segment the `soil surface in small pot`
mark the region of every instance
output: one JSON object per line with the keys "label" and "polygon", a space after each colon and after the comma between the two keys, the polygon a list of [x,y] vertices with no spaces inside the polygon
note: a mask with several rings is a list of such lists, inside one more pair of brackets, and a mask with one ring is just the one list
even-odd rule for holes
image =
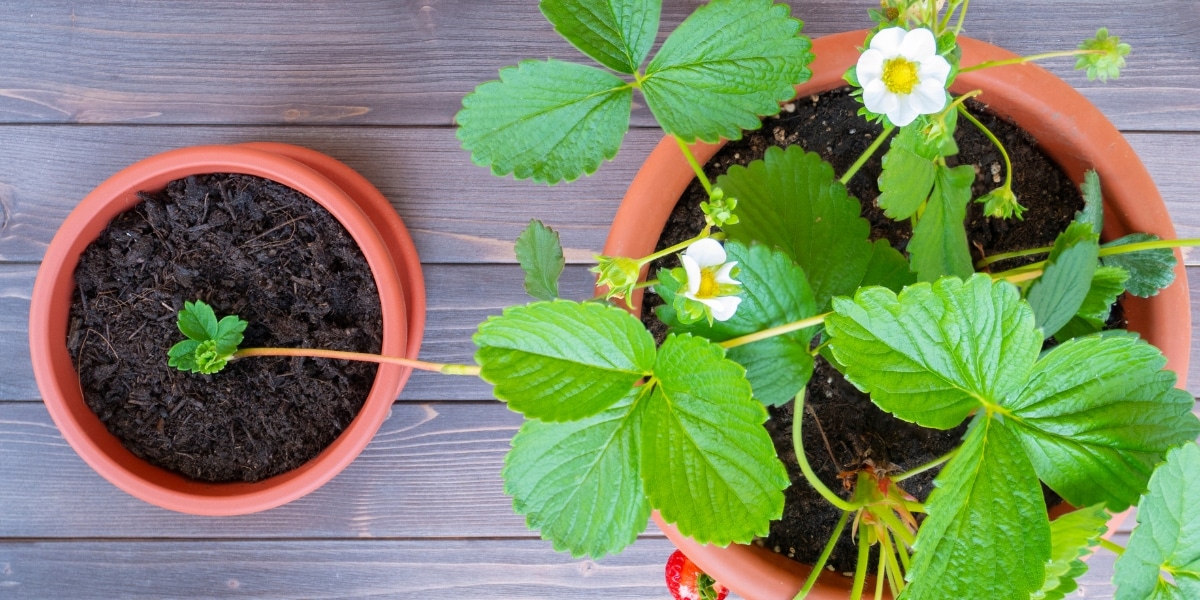
{"label": "soil surface in small pot", "polygon": [[206,482],[257,481],[299,467],[329,445],[357,415],[375,379],[375,364],[303,358],[250,358],[232,362],[214,376],[185,373],[168,366],[167,350],[182,338],[175,321],[185,302],[200,299],[212,305],[218,317],[235,313],[249,322],[242,347],[305,347],[379,353],[382,339],[382,314],[373,276],[356,243],[332,215],[311,199],[279,183],[245,175],[211,174],[171,182],[161,193],[141,194],[142,203],[117,217],[85,252],[76,271],[77,290],[71,311],[68,342],[88,405],[131,452],[153,464]]}
{"label": "soil surface in small pot", "polygon": [[[820,356],[809,386],[803,425],[803,443],[809,463],[829,489],[843,491],[839,473],[859,469],[867,459],[900,472],[925,464],[959,445],[967,424],[950,431],[929,430],[894,418],[880,410]],[[981,204],[970,203],[966,225],[974,259],[989,254],[1051,245],[1084,204],[1079,190],[1059,168],[1036,148],[1036,140],[1014,125],[986,112],[986,106],[971,102],[970,109],[1004,144],[1014,164],[1014,192],[1027,210],[1022,221],[984,218]],[[844,173],[882,131],[856,114],[860,105],[845,88],[789,102],[778,117],[765,119],[762,129],[746,132],[742,140],[727,144],[704,168],[713,182],[733,164],[743,165],[763,157],[768,147],[798,144],[832,164],[836,174]],[[799,470],[791,440],[793,408],[790,404],[771,408],[766,426],[791,477],[783,518],[773,523],[769,537],[759,543],[803,563],[814,564],[841,514],[808,485]],[[1004,160],[994,145],[968,121],[960,118],[956,137],[961,153],[947,159],[948,165],[973,164],[978,174],[972,191],[975,199],[1004,183]],[[889,220],[875,203],[884,145],[849,182],[848,191],[862,203],[864,216],[872,225],[872,239],[885,238],[903,252],[912,234],[909,223]],[[697,205],[708,197],[695,180],[676,205],[656,248],[660,250],[693,237],[704,226],[704,216]],[[847,527],[830,559],[829,567],[843,573],[853,571],[858,553]],[[904,481],[903,489],[923,500],[930,494],[936,469]],[[662,299],[652,293],[645,296],[643,320],[661,342],[666,328],[651,314]],[[996,263],[995,269],[1003,270],[1045,258],[1041,256]],[[652,264],[650,272],[679,266],[673,256]],[[877,554],[873,551],[870,566],[877,564]],[[1048,504],[1058,503],[1058,497],[1047,497]]]}

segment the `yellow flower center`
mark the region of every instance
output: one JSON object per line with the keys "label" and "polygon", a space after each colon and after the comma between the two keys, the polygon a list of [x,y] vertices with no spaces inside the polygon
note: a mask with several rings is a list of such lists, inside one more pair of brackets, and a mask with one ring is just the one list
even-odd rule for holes
{"label": "yellow flower center", "polygon": [[695,296],[702,298],[713,298],[718,296],[720,286],[716,279],[716,270],[713,268],[705,268],[701,270],[699,288]]}
{"label": "yellow flower center", "polygon": [[918,64],[907,60],[902,57],[898,57],[885,62],[882,79],[888,90],[896,94],[908,95],[919,82],[918,75]]}

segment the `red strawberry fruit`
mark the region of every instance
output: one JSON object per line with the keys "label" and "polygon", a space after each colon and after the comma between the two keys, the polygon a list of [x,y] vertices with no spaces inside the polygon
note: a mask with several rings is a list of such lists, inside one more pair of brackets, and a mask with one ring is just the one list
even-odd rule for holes
{"label": "red strawberry fruit", "polygon": [[676,550],[668,559],[666,566],[666,584],[674,600],[724,600],[728,594],[728,590],[723,586],[704,573],[680,551]]}

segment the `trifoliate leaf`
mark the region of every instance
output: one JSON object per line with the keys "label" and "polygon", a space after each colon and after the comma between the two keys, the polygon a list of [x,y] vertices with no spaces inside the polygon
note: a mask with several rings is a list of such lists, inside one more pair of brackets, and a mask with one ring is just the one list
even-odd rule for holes
{"label": "trifoliate leaf", "polygon": [[780,103],[795,96],[794,85],[808,80],[811,74],[807,66],[812,60],[810,40],[798,34],[802,24],[789,16],[789,6],[765,0],[715,0],[701,6],[670,35],[647,67],[641,88],[650,109],[664,130],[688,142],[698,139],[713,143],[722,138],[740,140],[743,131],[760,127],[759,117],[779,113]]}
{"label": "trifoliate leaf", "polygon": [[217,334],[214,340],[217,353],[224,355],[230,355],[236,352],[243,339],[243,333],[249,324],[235,315],[227,315],[218,322],[217,330]]}
{"label": "trifoliate leaf", "polygon": [[499,80],[482,84],[463,99],[463,110],[455,117],[459,126],[457,136],[476,164],[490,167],[495,175],[513,174],[516,179],[532,178],[537,181],[552,184],[594,172],[603,161],[614,157],[628,128],[632,103],[632,87],[613,74],[591,67],[554,60],[530,61],[500,70]]}
{"label": "trifoliate leaf", "polygon": [[1050,528],[1040,487],[1034,471],[1017,440],[993,418],[982,417],[971,426],[963,445],[937,478],[936,486],[926,505],[928,515],[918,532],[912,566],[908,574],[910,585],[904,592],[905,600],[944,600],[948,598],[986,598],[990,600],[1028,600],[1031,594],[1041,588],[1045,577],[1045,566],[1051,555]]}
{"label": "trifoliate leaf", "polygon": [[248,323],[235,315],[227,315],[218,322],[212,308],[201,300],[193,302],[185,302],[184,309],[177,315],[177,326],[184,335],[189,338],[174,345],[168,350],[168,365],[184,371],[207,374],[217,373],[224,368],[228,361],[237,350],[243,339],[243,333]]}
{"label": "trifoliate leaf", "polygon": [[[1172,249],[1154,249],[1102,256],[1101,263],[1106,266],[1121,267],[1131,274],[1126,284],[1127,290],[1133,295],[1146,298],[1156,295],[1158,291],[1174,282],[1177,260]],[[1126,236],[1102,245],[1103,249],[1143,242],[1154,241],[1161,238],[1150,234],[1138,233]]]}
{"label": "trifoliate leaf", "polygon": [[969,277],[974,272],[964,226],[967,205],[970,200],[971,190],[975,177],[974,169],[969,164],[952,168],[938,166],[933,191],[929,198],[925,211],[920,217],[908,246],[908,251],[913,270],[921,281],[930,282],[947,275],[963,278]]}
{"label": "trifoliate leaf", "polygon": [[718,179],[718,185],[728,194],[739,198],[739,223],[724,228],[729,239],[748,243],[755,241],[781,250],[800,266],[808,277],[818,311],[824,310],[833,296],[850,294],[860,286],[912,282],[911,276],[906,274],[907,261],[885,241],[869,242],[870,224],[860,216],[861,205],[847,194],[845,186],[835,180],[832,167],[815,154],[805,152],[796,145],[783,150],[770,148],[763,159],[745,167],[735,166]]}
{"label": "trifoliate leaf", "polygon": [[751,398],[751,389],[740,366],[724,357],[720,347],[699,337],[669,335],[661,346],[654,370],[655,388],[643,415],[642,457],[643,482],[652,507],[684,534],[700,542],[723,546],[730,543],[745,543],[768,532],[769,522],[782,516],[783,490],[790,482],[763,424],[768,417],[764,406]]}
{"label": "trifoliate leaf", "polygon": [[1043,341],[1027,304],[1021,302],[1016,288],[1003,282],[992,282],[987,275],[977,275],[966,281],[952,278],[909,286],[899,295],[879,287],[864,288],[851,298],[835,298],[834,311],[825,321],[832,354],[843,367],[846,378],[867,393],[878,406],[904,420],[943,430],[956,426],[970,413],[988,404],[996,405],[1021,388],[1038,356]]}
{"label": "trifoliate leaf", "polygon": [[1107,529],[1106,525],[1109,515],[1101,505],[1079,509],[1061,516],[1050,523],[1051,557],[1046,569],[1046,579],[1041,589],[1031,596],[1031,600],[1060,600],[1076,589],[1076,579],[1087,572],[1087,565],[1081,558],[1088,554],[1090,549],[1098,544],[1098,539]]}
{"label": "trifoliate leaf", "polygon": [[1089,291],[1076,315],[1054,335],[1058,342],[1064,342],[1071,338],[1098,332],[1103,328],[1109,317],[1113,304],[1125,289],[1125,283],[1129,276],[1128,272],[1123,269],[1115,267],[1098,267],[1094,271]]}
{"label": "trifoliate leaf", "polygon": [[1081,191],[1085,202],[1085,207],[1076,213],[1074,221],[1078,223],[1086,223],[1091,225],[1093,232],[1100,233],[1103,228],[1103,197],[1099,177],[1096,171],[1089,169],[1085,174],[1084,181],[1081,187]]}
{"label": "trifoliate leaf", "polygon": [[544,300],[552,300],[558,297],[558,281],[565,264],[561,243],[558,233],[537,220],[532,220],[526,229],[518,236],[515,246],[516,257],[525,275],[524,287],[527,293],[534,298]]}
{"label": "trifoliate leaf", "polygon": [[195,352],[203,342],[189,339],[178,342],[168,350],[168,365],[182,371],[186,371],[196,373],[202,372],[196,361]]}
{"label": "trifoliate leaf", "polygon": [[637,318],[618,308],[595,303],[580,303],[558,300],[508,308],[502,316],[490,318],[480,325],[473,339],[478,348],[475,360],[482,366],[481,377],[495,386],[494,395],[525,416],[546,421],[570,421],[596,414],[628,394],[635,384],[650,373],[654,366],[655,347],[653,338]]}
{"label": "trifoliate leaf", "polygon": [[[1115,563],[1113,581],[1117,588],[1115,600],[1178,600],[1200,598],[1200,450],[1195,443],[1190,442],[1168,453],[1166,463],[1158,467],[1150,480],[1148,490],[1141,500],[1137,516],[1138,525],[1132,533],[1126,551]],[[1163,572],[1170,576],[1174,583],[1169,583]]]}
{"label": "trifoliate leaf", "polygon": [[[745,245],[739,242],[729,242],[724,246],[729,260],[737,262],[740,270],[737,276],[742,285],[741,303],[730,320],[709,324],[707,320],[683,325],[672,306],[679,285],[664,284],[655,287],[664,302],[657,314],[674,332],[689,333],[719,342],[811,317],[817,314],[812,294],[802,269],[783,253],[759,244]],[[727,353],[729,358],[745,367],[756,398],[767,405],[778,405],[793,398],[807,383],[813,370],[813,359],[809,352],[809,344],[819,327],[812,327],[732,348]],[[670,271],[660,271],[660,282],[671,277]]]}
{"label": "trifoliate leaf", "polygon": [[1100,28],[1094,37],[1086,40],[1080,44],[1079,49],[1093,51],[1093,54],[1082,54],[1078,56],[1075,69],[1086,69],[1088,81],[1098,79],[1105,82],[1109,78],[1119,78],[1120,70],[1125,67],[1125,58],[1131,51],[1130,45],[1119,41],[1119,37],[1109,35],[1106,28]]}
{"label": "trifoliate leaf", "polygon": [[202,301],[198,300],[194,302],[184,302],[184,309],[177,315],[177,325],[180,331],[188,338],[199,342],[218,339],[219,331],[219,325],[214,312],[210,305]]}
{"label": "trifoliate leaf", "polygon": [[883,158],[883,170],[879,180],[880,195],[878,199],[878,204],[888,217],[897,220],[907,219],[913,215],[928,198],[933,186],[936,170],[933,162],[901,147],[893,146]]}
{"label": "trifoliate leaf", "polygon": [[527,420],[514,438],[502,472],[505,492],[513,497],[514,511],[525,515],[528,527],[540,531],[542,537],[553,542],[555,550],[571,552],[573,556],[588,555],[596,558],[617,552],[632,543],[646,526],[650,508],[644,493],[640,472],[640,405],[645,390],[639,388],[600,413],[577,421],[562,423],[548,423],[536,420]]}
{"label": "trifoliate leaf", "polygon": [[1043,331],[1044,337],[1051,337],[1079,311],[1090,290],[1099,252],[1098,234],[1094,233],[1090,224],[1074,222],[1057,238],[1042,275],[1032,284],[1026,297],[1034,312],[1037,324]]}
{"label": "trifoliate leaf", "polygon": [[1019,437],[1042,480],[1069,503],[1080,506],[1104,503],[1112,512],[1120,512],[1137,501],[1153,469],[1169,448],[1200,436],[1200,422],[1190,413],[1195,401],[1187,392],[1175,388],[1176,375],[1163,369],[1166,360],[1158,349],[1132,336],[1087,336],[1070,340],[1050,350],[1033,368],[1027,385],[1002,405],[1012,416],[1004,421]]}
{"label": "trifoliate leaf", "polygon": [[647,55],[657,35],[662,2],[653,0],[607,0],[603,2],[590,2],[582,0],[541,0],[540,7],[542,13],[565,39],[581,51],[602,64],[621,73],[634,74]]}

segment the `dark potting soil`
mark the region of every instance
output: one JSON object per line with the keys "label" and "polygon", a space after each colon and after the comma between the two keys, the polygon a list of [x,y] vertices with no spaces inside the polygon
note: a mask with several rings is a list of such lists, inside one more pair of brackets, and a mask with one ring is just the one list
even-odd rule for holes
{"label": "dark potting soil", "polygon": [[171,182],[162,193],[139,194],[143,202],[117,217],[83,255],[76,271],[77,290],[70,314],[68,347],[77,368],[87,404],[132,453],[152,463],[195,479],[213,482],[256,481],[297,468],[329,445],[358,413],[375,379],[375,364],[302,358],[254,358],[235,361],[214,376],[185,373],[167,366],[167,350],[182,338],[175,321],[185,301],[200,299],[212,305],[218,317],[234,313],[249,322],[242,347],[278,346],[380,352],[382,333],[380,304],[370,269],[351,236],[324,208],[300,193],[278,183],[245,175],[211,174]]}
{"label": "dark potting soil", "polygon": [[[867,459],[900,472],[925,464],[959,445],[967,424],[948,431],[930,430],[894,418],[879,409],[820,356],[808,387],[802,439],[808,460],[818,476],[832,491],[844,490],[838,473],[859,469]],[[1051,245],[1084,204],[1079,190],[1061,170],[1036,148],[1036,141],[1018,127],[989,113],[982,104],[971,102],[968,107],[1004,144],[1014,165],[1013,190],[1027,210],[1023,220],[985,218],[980,203],[970,203],[966,225],[975,261],[983,255]],[[704,168],[713,182],[733,164],[743,165],[763,157],[768,147],[798,144],[832,164],[835,173],[844,173],[881,132],[881,127],[858,116],[859,104],[845,88],[816,96],[800,98],[786,105],[778,117],[766,119],[760,130],[746,132],[742,140],[727,144]],[[770,535],[759,543],[802,562],[814,564],[831,534],[841,513],[807,484],[799,469],[791,441],[793,406],[772,407],[766,427],[791,478],[782,519],[772,524]],[[972,196],[977,198],[1004,183],[1004,160],[994,145],[968,121],[960,118],[956,136],[960,154],[946,160],[950,165],[973,164],[977,174]],[[910,223],[891,221],[875,204],[884,145],[849,182],[848,191],[862,203],[864,216],[872,225],[872,239],[885,238],[903,252],[911,236]],[[658,251],[693,237],[704,226],[704,217],[697,205],[708,197],[694,180],[675,208],[658,243]],[[853,571],[858,553],[847,527],[829,561],[829,567],[843,573]],[[906,480],[901,487],[923,501],[930,494],[936,469]],[[661,342],[666,328],[652,316],[654,307],[662,303],[658,295],[646,294],[643,320]],[[1003,270],[1045,258],[1032,257],[996,263],[995,268]],[[652,263],[650,272],[678,266],[674,257]],[[874,568],[878,556],[873,550],[870,565]],[[1047,496],[1048,503],[1058,503],[1058,498]]]}

